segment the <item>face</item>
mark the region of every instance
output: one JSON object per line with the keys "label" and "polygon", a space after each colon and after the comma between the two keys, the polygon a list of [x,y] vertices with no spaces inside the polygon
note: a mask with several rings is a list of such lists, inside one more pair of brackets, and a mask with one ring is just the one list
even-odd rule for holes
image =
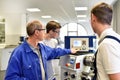
{"label": "face", "polygon": [[45,27],[41,28],[37,30],[36,31],[36,36],[38,40],[38,41],[42,41],[44,38],[45,32],[45,28],[43,28]]}
{"label": "face", "polygon": [[50,32],[50,36],[51,38],[55,38],[59,37],[60,29],[58,28],[59,29],[51,30]]}

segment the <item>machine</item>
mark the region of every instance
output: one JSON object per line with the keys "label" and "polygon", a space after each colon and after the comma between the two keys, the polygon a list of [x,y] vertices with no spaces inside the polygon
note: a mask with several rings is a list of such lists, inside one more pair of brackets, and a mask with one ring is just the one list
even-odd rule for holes
{"label": "machine", "polygon": [[74,48],[78,50],[78,52],[77,53],[73,55],[74,54],[64,56],[60,58],[61,74],[61,80],[92,80],[92,78],[94,75],[93,71],[94,71],[93,63],[94,61],[94,54],[96,50],[96,36],[65,36],[65,48]]}

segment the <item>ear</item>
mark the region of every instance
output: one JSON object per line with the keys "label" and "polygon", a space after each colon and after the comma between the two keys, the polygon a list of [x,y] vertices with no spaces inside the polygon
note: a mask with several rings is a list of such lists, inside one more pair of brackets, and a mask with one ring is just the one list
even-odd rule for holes
{"label": "ear", "polygon": [[96,20],[96,16],[93,14],[91,14],[92,22],[95,22]]}
{"label": "ear", "polygon": [[39,31],[37,30],[36,29],[34,34],[37,35],[39,34]]}

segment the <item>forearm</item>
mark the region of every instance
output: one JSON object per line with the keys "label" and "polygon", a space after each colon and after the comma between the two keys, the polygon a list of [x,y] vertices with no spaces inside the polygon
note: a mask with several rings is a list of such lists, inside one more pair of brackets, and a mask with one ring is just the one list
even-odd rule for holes
{"label": "forearm", "polygon": [[120,73],[115,73],[117,74],[109,74],[109,76],[110,80],[120,80]]}
{"label": "forearm", "polygon": [[53,59],[57,57],[63,56],[71,53],[71,50],[69,49],[63,49],[59,48],[55,48],[51,51],[50,52],[48,60],[49,59]]}

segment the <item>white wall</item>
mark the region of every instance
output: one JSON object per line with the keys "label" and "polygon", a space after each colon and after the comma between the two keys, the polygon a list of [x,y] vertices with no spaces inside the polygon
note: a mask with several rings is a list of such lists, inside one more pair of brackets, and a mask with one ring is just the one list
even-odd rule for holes
{"label": "white wall", "polygon": [[6,13],[4,14],[5,13],[1,14],[0,15],[1,16],[5,18],[5,44],[8,45],[17,45],[19,42],[19,36],[25,36],[26,34],[26,26],[25,28],[26,22],[26,15],[21,13]]}
{"label": "white wall", "polygon": [[79,24],[83,25],[86,30],[88,34],[89,35],[93,35],[94,33],[91,26],[91,25],[89,21],[87,22],[83,22]]}
{"label": "white wall", "polygon": [[113,9],[114,13],[113,24],[113,28],[116,32],[120,34],[120,0],[119,0],[114,4]]}

